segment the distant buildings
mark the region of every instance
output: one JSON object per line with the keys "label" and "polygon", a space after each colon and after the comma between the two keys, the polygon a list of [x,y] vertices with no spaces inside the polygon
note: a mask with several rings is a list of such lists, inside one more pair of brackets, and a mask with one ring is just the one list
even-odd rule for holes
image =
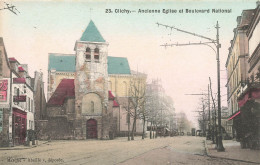
{"label": "distant buildings", "polygon": [[162,88],[161,80],[157,79],[153,79],[150,83],[147,84],[146,89],[146,94],[147,98],[146,103],[146,109],[148,116],[147,115],[148,122],[148,126],[149,130],[154,131],[155,131],[159,134],[162,135],[170,131],[173,132],[178,130],[177,123],[178,125],[177,120],[173,101],[171,97],[167,96],[163,87]]}

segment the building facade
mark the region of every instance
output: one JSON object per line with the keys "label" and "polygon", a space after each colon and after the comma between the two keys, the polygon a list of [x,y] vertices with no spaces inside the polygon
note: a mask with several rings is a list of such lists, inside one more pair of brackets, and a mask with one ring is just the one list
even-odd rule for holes
{"label": "building facade", "polygon": [[26,64],[21,64],[14,58],[9,58],[9,62],[11,66],[12,74],[12,94],[11,96],[13,97],[12,104],[12,131],[13,143],[16,145],[21,144],[25,144],[27,139],[27,131],[30,130],[34,130],[35,126],[34,115],[34,92],[31,83],[31,78],[28,73],[28,68]]}
{"label": "building facade", "polygon": [[12,140],[11,131],[9,135],[9,131],[11,128],[9,129],[9,123],[12,118],[8,116],[10,116],[10,109],[12,108],[10,105],[11,98],[10,97],[11,88],[10,87],[11,75],[11,71],[10,66],[5,48],[3,40],[3,38],[0,38],[0,87],[1,85],[0,90],[0,146],[8,146],[10,141]]}
{"label": "building facade", "polygon": [[248,62],[249,66],[248,73],[248,78],[245,86],[243,90],[238,98],[238,104],[240,108],[240,112],[235,119],[237,122],[236,126],[239,133],[239,139],[241,143],[241,147],[255,148],[260,149],[260,61],[260,37],[259,39],[260,31],[260,22],[259,24],[260,16],[260,4],[258,0],[256,9],[254,9],[254,16],[247,32],[248,42],[249,57]]}
{"label": "building facade", "polygon": [[[227,76],[227,85],[226,83],[227,91],[227,98],[229,113],[228,115],[232,116],[232,115],[237,113],[239,110],[239,108],[237,100],[242,88],[245,86],[245,82],[248,76],[248,64],[247,62],[249,58],[248,51],[248,39],[246,34],[248,30],[248,26],[250,23],[252,19],[254,10],[244,10],[241,15],[242,16],[237,17],[237,26],[234,30],[234,36],[233,40],[230,41],[231,45],[229,49],[229,52],[228,57],[226,62]],[[233,137],[235,136],[235,133],[233,127],[233,120],[229,120],[226,124],[226,129],[227,133]]]}
{"label": "building facade", "polygon": [[233,120],[233,127],[236,131],[237,136],[236,137],[238,141],[240,141],[242,148],[250,148],[259,149],[260,147],[260,86],[260,61],[259,63],[260,57],[260,37],[259,39],[260,31],[260,27],[259,23],[260,17],[259,10],[260,12],[260,3],[257,1],[257,6],[254,10],[250,10],[251,14],[250,21],[245,25],[246,31],[247,42],[243,46],[248,52],[247,67],[246,71],[247,75],[245,80],[241,83],[243,84],[240,88],[237,93],[237,102],[239,110],[232,114],[228,120]]}
{"label": "building facade", "polygon": [[34,77],[32,80],[32,87],[34,91],[34,101],[35,113],[34,111],[35,116],[34,121],[35,119],[35,125],[36,137],[37,139],[41,139],[43,135],[43,130],[45,129],[46,125],[46,115],[47,117],[46,110],[46,99],[44,90],[43,73],[41,72],[35,71],[34,76]]}
{"label": "building facade", "polygon": [[2,38],[0,38],[1,56],[1,86],[0,119],[1,124],[0,131],[0,140],[1,146],[10,146],[24,144],[28,141],[28,130],[35,130],[35,124],[34,117],[35,113],[34,102],[34,91],[32,85],[32,79],[28,72],[28,64],[21,64],[14,58],[7,58],[6,50],[5,49]]}

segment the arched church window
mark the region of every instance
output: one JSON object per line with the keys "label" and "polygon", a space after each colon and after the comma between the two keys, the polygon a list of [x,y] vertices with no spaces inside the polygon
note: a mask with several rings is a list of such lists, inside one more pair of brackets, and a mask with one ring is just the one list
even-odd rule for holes
{"label": "arched church window", "polygon": [[94,103],[95,102],[91,101],[91,112],[94,112]]}
{"label": "arched church window", "polygon": [[96,48],[94,50],[94,56],[95,62],[98,62],[99,60],[99,50],[100,49]]}
{"label": "arched church window", "polygon": [[87,61],[91,61],[91,51],[89,47],[86,48],[85,57]]}

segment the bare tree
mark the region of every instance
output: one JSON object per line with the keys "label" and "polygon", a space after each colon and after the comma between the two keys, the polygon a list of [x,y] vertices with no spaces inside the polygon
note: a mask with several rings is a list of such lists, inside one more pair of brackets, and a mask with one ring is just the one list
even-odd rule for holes
{"label": "bare tree", "polygon": [[150,137],[151,139],[155,137],[154,132],[157,125],[159,116],[158,116],[160,111],[159,110],[159,99],[158,95],[154,92],[150,90],[147,90],[146,93],[146,103],[145,105],[147,117],[149,119],[147,119],[150,123]]}
{"label": "bare tree", "polygon": [[123,106],[121,107],[125,109],[127,113],[127,117],[128,129],[128,141],[130,141],[130,122],[131,110],[134,109],[130,106],[133,105],[131,103],[131,99],[132,98],[128,97],[126,102],[122,105]]}
{"label": "bare tree", "polygon": [[[146,116],[145,111],[145,107],[144,109],[145,101],[145,88],[146,82],[144,82],[141,76],[137,74],[134,76],[133,77],[131,81],[130,80],[130,84],[129,95],[131,100],[130,102],[133,109],[132,111],[129,111],[129,113],[133,119],[133,125],[132,129],[131,140],[134,140],[134,134],[136,130],[136,122],[138,118],[139,120],[142,112],[144,116],[145,114]],[[145,125],[145,122],[144,123]]]}
{"label": "bare tree", "polygon": [[147,120],[148,116],[148,114],[147,110],[145,106],[145,100],[146,100],[145,98],[143,104],[140,105],[140,118],[142,119],[143,123],[142,122],[143,126],[142,135],[142,139],[146,138],[145,137],[145,136],[146,130],[145,132],[146,128],[145,130],[145,124]]}

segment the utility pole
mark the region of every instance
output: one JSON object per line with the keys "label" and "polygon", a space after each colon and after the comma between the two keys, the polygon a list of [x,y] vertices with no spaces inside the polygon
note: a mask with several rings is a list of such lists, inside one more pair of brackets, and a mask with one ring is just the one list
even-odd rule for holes
{"label": "utility pole", "polygon": [[[213,123],[214,127],[213,125],[213,137],[212,135],[213,140],[213,144],[216,144],[216,147],[218,145],[217,141],[218,141],[217,137],[217,133],[216,120],[216,115],[217,117],[216,112],[216,108],[215,103],[212,92],[211,85],[211,79],[209,76],[210,88],[211,96],[213,104],[214,110],[214,116],[213,121],[214,119]],[[216,143],[215,141],[216,138]]]}
{"label": "utility pole", "polygon": [[209,136],[208,134],[208,139],[210,139],[210,135],[212,134],[211,127],[211,117],[210,104],[210,94],[209,90],[210,92],[209,87],[209,83],[208,86],[208,109],[209,113],[208,111],[209,115],[208,120],[209,120],[208,127],[208,132]]}
{"label": "utility pole", "polygon": [[218,85],[218,143],[217,150],[220,151],[225,151],[225,147],[224,149],[222,141],[221,124],[221,103],[220,86],[220,66],[219,53],[219,49],[221,46],[219,43],[219,28],[220,28],[217,20],[216,30],[217,28],[217,37],[216,35],[217,41],[217,69]]}
{"label": "utility pole", "polygon": [[202,115],[203,119],[203,136],[207,135],[205,133],[205,127],[206,125],[205,120],[206,122],[205,117],[205,107],[204,102],[202,99],[203,108],[202,106],[203,114],[202,112],[203,117]]}
{"label": "utility pole", "polygon": [[160,137],[162,137],[162,106],[161,108],[161,120],[160,133]]}
{"label": "utility pole", "polygon": [[[218,88],[217,86],[218,92],[218,140],[217,151],[225,151],[225,148],[223,147],[221,131],[221,107],[220,88],[220,66],[219,53],[219,49],[221,46],[221,44],[219,42],[219,28],[218,20],[215,28],[217,29],[216,40],[200,35],[177,28],[173,26],[163,25],[165,24],[155,23],[159,26],[163,26],[167,28],[173,29],[184,33],[199,37],[210,41],[208,42],[191,43],[185,44],[177,44],[179,43],[173,44],[168,44],[160,45],[165,47],[170,46],[181,46],[200,45],[205,45],[209,47],[216,53],[217,66],[217,70]],[[217,50],[217,51],[210,45],[208,44],[214,44]]]}

